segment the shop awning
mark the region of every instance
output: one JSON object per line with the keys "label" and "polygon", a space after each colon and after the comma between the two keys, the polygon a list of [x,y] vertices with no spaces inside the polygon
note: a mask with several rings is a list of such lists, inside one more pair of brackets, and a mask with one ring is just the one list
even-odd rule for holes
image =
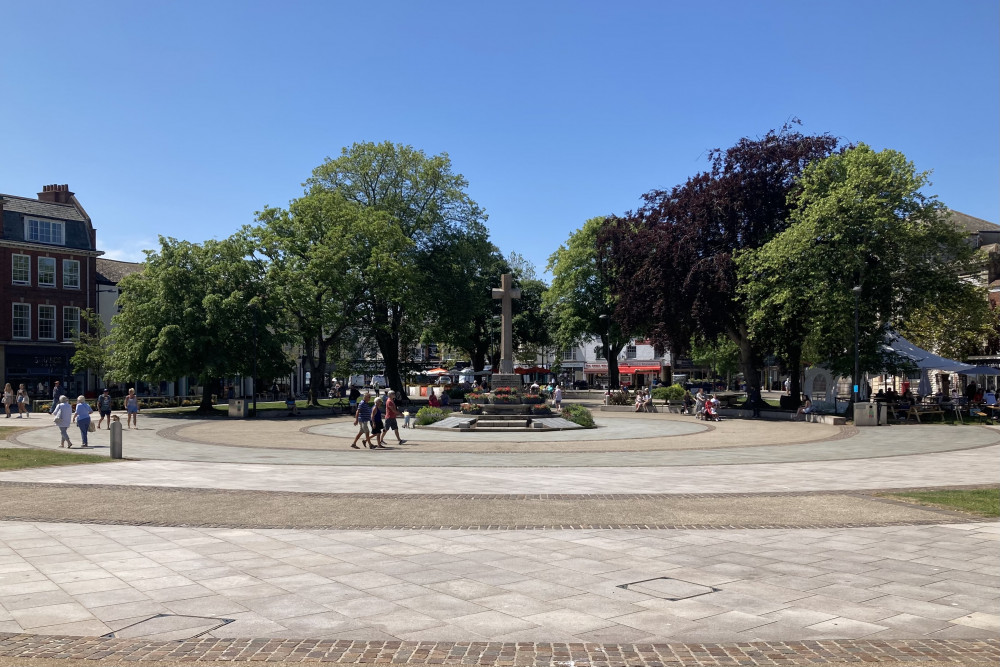
{"label": "shop awning", "polygon": [[536,366],[531,367],[521,367],[515,368],[515,373],[520,375],[533,374],[542,374],[551,373],[550,369],[542,367]]}
{"label": "shop awning", "polygon": [[654,372],[660,372],[661,368],[660,364],[658,363],[644,364],[619,364],[619,372],[631,374],[633,373]]}

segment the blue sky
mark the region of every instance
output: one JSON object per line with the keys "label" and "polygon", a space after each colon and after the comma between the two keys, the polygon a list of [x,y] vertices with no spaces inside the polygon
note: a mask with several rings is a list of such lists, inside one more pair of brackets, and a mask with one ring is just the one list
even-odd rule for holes
{"label": "blue sky", "polygon": [[110,258],[136,260],[163,235],[194,241],[229,236],[266,205],[287,206],[315,166],[353,142],[390,140],[451,157],[455,171],[466,175],[471,196],[487,210],[493,240],[505,254],[516,250],[543,269],[549,255],[589,217],[634,209],[645,191],[673,186],[705,167],[706,151],[760,135],[798,116],[805,131],[901,150],[922,170],[933,170],[931,191],[952,208],[998,223],[999,5],[996,0],[839,2],[502,2],[139,2],[0,1],[0,81],[4,95],[0,110],[0,192],[33,197],[45,183],[68,183],[96,222],[99,246]]}

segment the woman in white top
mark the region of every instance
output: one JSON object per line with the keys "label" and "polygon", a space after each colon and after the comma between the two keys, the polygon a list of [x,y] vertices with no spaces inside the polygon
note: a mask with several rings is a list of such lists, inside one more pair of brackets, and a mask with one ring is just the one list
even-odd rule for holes
{"label": "woman in white top", "polygon": [[4,388],[2,399],[3,406],[6,413],[6,418],[10,418],[11,414],[10,413],[11,406],[14,402],[14,391],[10,383],[7,383]]}
{"label": "woman in white top", "polygon": [[82,443],[83,448],[89,447],[88,442],[88,433],[91,420],[91,415],[93,411],[91,407],[86,401],[84,395],[78,395],[76,409],[72,419],[76,422],[81,431]]}
{"label": "woman in white top", "polygon": [[23,383],[19,385],[16,399],[19,413],[18,418],[29,418],[29,413],[28,409],[29,401],[29,397],[24,384]]}
{"label": "woman in white top", "polygon": [[67,397],[63,394],[60,398],[53,411],[53,415],[54,421],[60,431],[61,436],[60,447],[64,447],[71,448],[72,446],[67,430],[70,426],[72,422],[73,413]]}

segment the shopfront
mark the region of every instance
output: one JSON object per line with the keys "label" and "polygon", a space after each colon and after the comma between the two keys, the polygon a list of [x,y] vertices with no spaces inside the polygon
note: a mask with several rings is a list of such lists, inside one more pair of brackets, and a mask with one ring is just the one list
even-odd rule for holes
{"label": "shopfront", "polygon": [[5,382],[10,383],[15,390],[23,383],[32,398],[39,399],[51,398],[51,391],[54,381],[59,379],[69,397],[84,393],[86,386],[86,377],[85,373],[73,374],[70,361],[73,353],[73,346],[28,346],[22,347],[8,344],[5,349]]}

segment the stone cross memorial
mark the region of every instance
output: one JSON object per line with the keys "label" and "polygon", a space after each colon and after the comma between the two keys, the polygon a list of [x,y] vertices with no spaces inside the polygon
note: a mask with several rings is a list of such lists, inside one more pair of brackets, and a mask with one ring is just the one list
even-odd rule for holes
{"label": "stone cross memorial", "polygon": [[520,377],[514,373],[512,330],[512,300],[520,298],[521,294],[520,290],[512,287],[512,274],[504,273],[501,279],[501,288],[492,288],[492,298],[502,300],[501,335],[501,357],[499,373],[494,371],[491,382],[494,387],[510,385],[520,389]]}

